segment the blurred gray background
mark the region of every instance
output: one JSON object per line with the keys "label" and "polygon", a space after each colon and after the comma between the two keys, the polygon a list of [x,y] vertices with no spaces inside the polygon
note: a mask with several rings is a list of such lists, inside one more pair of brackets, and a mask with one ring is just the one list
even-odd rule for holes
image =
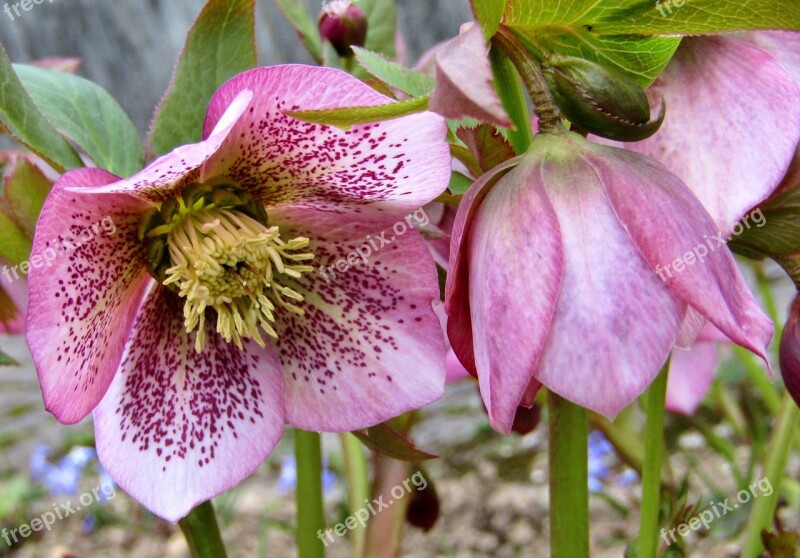
{"label": "blurred gray background", "polygon": [[[187,31],[204,4],[203,0],[44,0],[12,21],[4,11],[0,11],[0,40],[13,62],[25,62],[49,56],[79,57],[84,61],[78,73],[100,84],[112,93],[129,114],[141,133],[146,131],[153,109],[167,88],[173,67]],[[462,22],[471,20],[468,0],[398,0],[398,26],[407,43],[408,63],[413,63],[424,50],[442,40],[456,35]],[[257,38],[261,65],[311,61],[292,29],[272,0],[257,0]],[[315,16],[322,7],[322,0],[296,0],[303,2]],[[8,3],[12,5],[20,0],[0,0],[0,10]]]}

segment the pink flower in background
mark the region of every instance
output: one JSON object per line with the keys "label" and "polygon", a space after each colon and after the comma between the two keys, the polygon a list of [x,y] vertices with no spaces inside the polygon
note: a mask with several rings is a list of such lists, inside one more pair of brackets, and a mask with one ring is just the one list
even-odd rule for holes
{"label": "pink flower in background", "polygon": [[795,297],[791,306],[788,319],[783,332],[780,345],[779,359],[782,376],[788,392],[792,397],[796,403],[800,406],[800,295]]}
{"label": "pink flower in background", "polygon": [[774,329],[751,295],[729,251],[723,246],[710,252],[706,259],[659,279],[657,269],[682,257],[716,232],[714,222],[691,191],[663,166],[633,152],[593,144],[573,133],[538,134],[526,155],[508,162],[481,177],[467,192],[458,211],[453,232],[446,299],[449,338],[460,361],[479,379],[482,396],[495,430],[509,432],[518,406],[529,401],[540,383],[567,399],[611,418],[647,388],[673,348],[686,319],[694,313],[709,320],[734,341],[763,357]]}
{"label": "pink flower in background", "polygon": [[641,142],[625,144],[625,148],[647,155],[664,164],[692,190],[713,218],[718,229],[727,235],[734,225],[751,209],[770,195],[784,176],[800,139],[800,87],[796,81],[800,76],[800,33],[782,32],[754,32],[742,36],[752,43],[728,36],[686,37],[669,65],[648,91],[653,103],[665,99],[668,108],[664,123],[655,135]]}
{"label": "pink flower in background", "polygon": [[369,235],[383,231],[441,193],[448,185],[450,164],[444,119],[429,112],[354,128],[350,131],[305,123],[285,115],[285,110],[377,105],[391,100],[339,70],[290,65],[250,70],[223,85],[210,102],[201,142],[177,148],[126,180],[97,169],[81,169],[67,173],[55,184],[37,227],[33,253],[41,253],[72,230],[110,216],[117,227],[114,236],[101,236],[54,263],[53,269],[32,271],[27,337],[39,375],[46,406],[64,423],[75,423],[94,410],[98,454],[103,465],[120,486],[158,515],[174,522],[199,503],[235,485],[252,472],[271,451],[286,424],[309,430],[346,431],[368,427],[440,398],[445,382],[445,348],[441,327],[431,307],[439,296],[434,263],[421,236],[412,230],[372,257],[370,263],[326,279],[320,272],[349,254]]}
{"label": "pink flower in background", "polygon": [[717,367],[719,353],[721,349],[720,345],[730,345],[731,341],[714,326],[707,324],[700,333],[691,349],[687,350],[676,349],[672,351],[666,396],[666,407],[670,412],[688,415],[694,414],[711,388]]}

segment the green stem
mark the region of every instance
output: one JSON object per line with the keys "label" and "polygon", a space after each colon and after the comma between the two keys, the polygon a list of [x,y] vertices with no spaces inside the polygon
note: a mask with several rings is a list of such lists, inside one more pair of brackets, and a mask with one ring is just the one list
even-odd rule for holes
{"label": "green stem", "polygon": [[226,553],[213,507],[209,500],[196,507],[185,517],[179,521],[179,525],[186,539],[192,558],[226,558]]}
{"label": "green stem", "polygon": [[669,363],[669,359],[646,393],[647,419],[645,434],[645,450],[642,477],[642,498],[638,552],[637,557],[642,558],[655,558],[659,547],[658,529],[661,491],[661,473],[664,450],[663,434],[665,414],[665,402]]}
{"label": "green stem", "polygon": [[296,538],[299,558],[324,558],[325,552],[321,534],[325,527],[324,519],[322,485],[322,458],[320,437],[318,433],[295,429],[294,438],[297,478],[296,500],[297,506],[297,527]]}
{"label": "green stem", "polygon": [[514,125],[514,129],[508,132],[509,141],[517,155],[525,154],[533,139],[532,120],[528,105],[526,93],[513,64],[499,48],[491,48],[490,57],[498,94],[505,109]]}
{"label": "green stem", "polygon": [[508,57],[515,67],[527,89],[534,106],[534,110],[538,118],[539,132],[546,132],[559,129],[563,130],[560,112],[556,105],[543,74],[540,65],[518,40],[511,31],[502,26],[493,39]]}
{"label": "green stem", "polygon": [[588,422],[586,410],[564,399],[552,392],[548,392],[549,428],[550,522],[551,558],[581,558],[589,556],[589,505],[588,482]]}
{"label": "green stem", "polygon": [[755,558],[760,555],[763,550],[761,531],[770,528],[775,511],[780,490],[780,486],[787,463],[790,448],[794,438],[794,432],[797,427],[800,416],[800,410],[788,394],[784,395],[780,410],[776,420],[776,425],[769,443],[764,471],[764,476],[773,488],[772,494],[768,496],[762,493],[760,497],[753,501],[753,507],[746,530],[741,558]]}
{"label": "green stem", "polygon": [[[347,483],[349,510],[351,514],[364,506],[364,502],[369,500],[370,490],[369,477],[367,459],[361,442],[351,433],[344,433],[340,435],[343,452],[345,472]],[[352,540],[351,555],[355,557],[359,557],[364,555],[366,536],[366,528],[358,526],[350,532]]]}

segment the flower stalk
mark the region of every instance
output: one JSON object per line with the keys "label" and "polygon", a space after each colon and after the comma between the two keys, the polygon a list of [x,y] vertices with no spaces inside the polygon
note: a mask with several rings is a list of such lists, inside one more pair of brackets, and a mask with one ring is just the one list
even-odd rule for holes
{"label": "flower stalk", "polygon": [[324,519],[322,481],[322,458],[320,437],[319,433],[295,429],[294,434],[294,445],[297,473],[296,503],[297,507],[297,524],[296,539],[299,558],[324,558],[325,554],[323,543],[319,535],[324,529]]}
{"label": "flower stalk", "polygon": [[540,132],[547,132],[562,129],[561,114],[550,91],[539,64],[518,41],[511,31],[502,27],[493,39],[509,58],[520,75],[528,91],[534,106],[534,110],[539,120],[538,124]]}
{"label": "flower stalk", "polygon": [[645,431],[645,446],[644,461],[642,473],[642,501],[638,550],[638,556],[642,558],[656,558],[659,544],[658,528],[661,488],[661,473],[664,450],[663,430],[666,411],[665,405],[669,363],[669,359],[646,393],[646,405],[647,421]]}
{"label": "flower stalk", "polygon": [[586,409],[572,403],[549,390],[548,395],[549,423],[550,521],[551,558],[558,558],[566,556],[589,556],[589,503],[588,480],[588,421]]}
{"label": "flower stalk", "polygon": [[179,525],[186,539],[192,558],[226,558],[226,553],[213,507],[209,500],[196,507],[185,517],[179,521]]}

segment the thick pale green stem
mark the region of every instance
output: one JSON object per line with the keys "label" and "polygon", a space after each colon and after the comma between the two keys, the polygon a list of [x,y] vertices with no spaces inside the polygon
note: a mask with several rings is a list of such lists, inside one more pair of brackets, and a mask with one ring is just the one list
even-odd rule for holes
{"label": "thick pale green stem", "polygon": [[531,115],[528,107],[527,94],[513,64],[505,54],[498,48],[492,48],[490,52],[490,58],[499,97],[515,128],[508,132],[509,140],[516,154],[520,155],[526,152],[533,139],[533,130],[531,124]]}
{"label": "thick pale green stem", "polygon": [[324,518],[322,484],[322,462],[320,434],[295,428],[294,438],[297,478],[296,500],[297,504],[297,527],[296,538],[299,558],[324,558],[325,552],[322,537],[324,526]]}
{"label": "thick pale green stem", "polygon": [[645,432],[645,450],[642,474],[642,500],[638,552],[637,557],[642,558],[656,558],[660,540],[658,536],[658,530],[661,488],[661,473],[664,451],[663,433],[665,413],[665,399],[669,365],[669,360],[646,393],[647,421]]}
{"label": "thick pale green stem", "polygon": [[[347,480],[348,501],[351,515],[357,510],[363,508],[370,495],[369,474],[367,460],[362,443],[351,433],[342,433],[341,441],[344,459],[345,473]],[[366,534],[366,528],[359,525],[354,529],[350,531],[351,545],[351,556],[360,558],[364,553]]]}
{"label": "thick pale green stem", "polygon": [[746,530],[741,558],[757,558],[763,550],[763,545],[761,539],[761,530],[770,528],[780,492],[780,486],[784,473],[800,415],[800,410],[787,392],[784,396],[773,433],[766,453],[767,457],[764,469],[764,476],[773,490],[769,496],[762,493],[759,498],[753,500],[753,507]]}
{"label": "thick pale green stem", "polygon": [[587,411],[549,391],[548,396],[549,422],[550,531],[551,547],[550,554],[552,558],[583,558],[589,556],[589,505],[588,482],[588,426]]}
{"label": "thick pale green stem", "polygon": [[185,537],[193,558],[226,558],[226,552],[221,537],[214,510],[210,501],[206,501],[196,507],[185,517],[179,521],[179,525]]}

